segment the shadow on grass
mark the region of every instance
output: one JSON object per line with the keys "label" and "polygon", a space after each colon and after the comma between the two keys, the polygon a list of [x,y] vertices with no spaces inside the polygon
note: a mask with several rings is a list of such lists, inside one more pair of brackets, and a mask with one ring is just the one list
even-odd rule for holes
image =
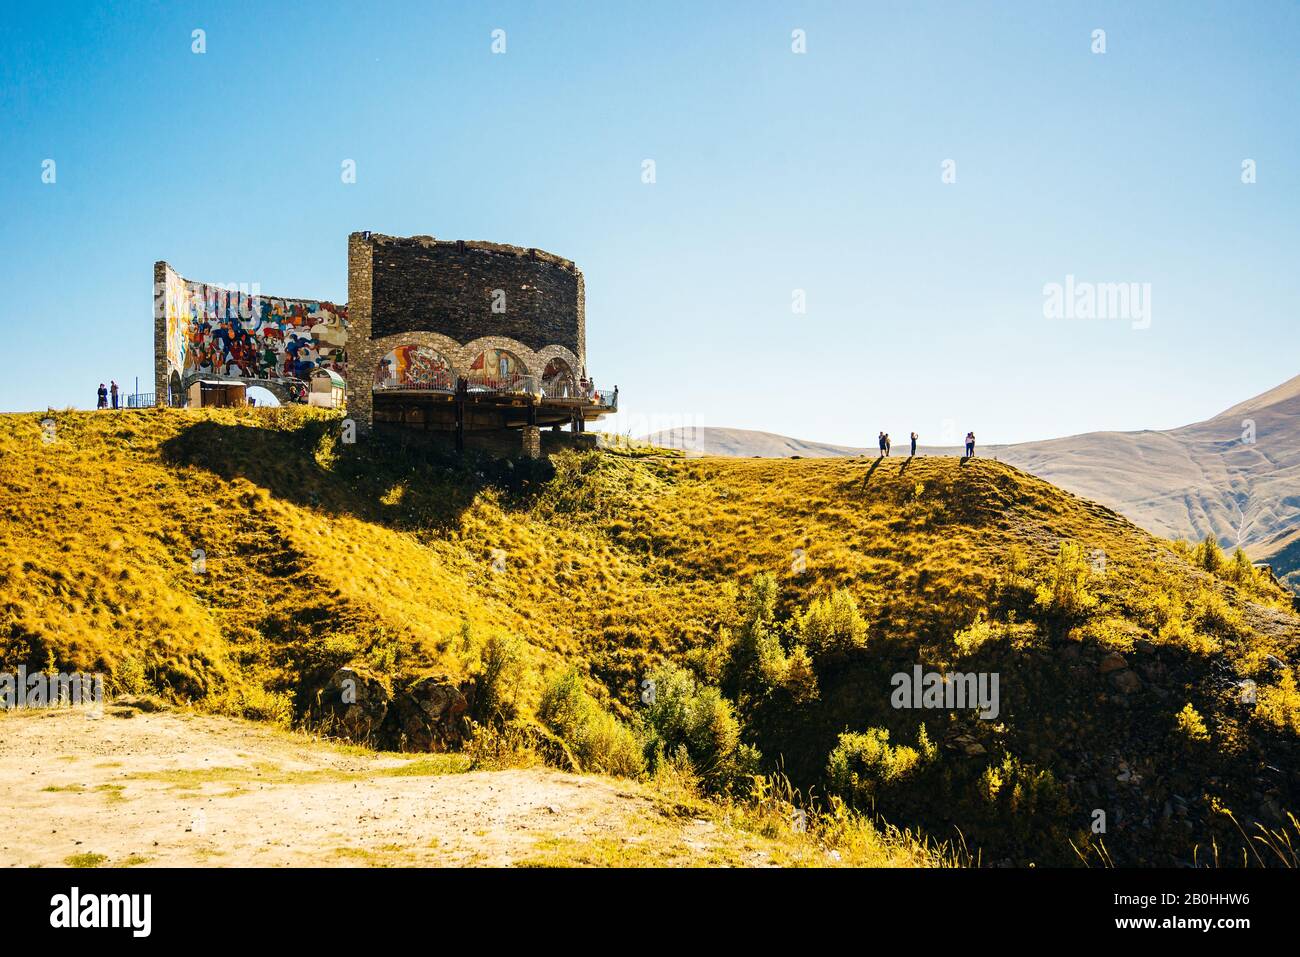
{"label": "shadow on grass", "polygon": [[170,464],[203,469],[224,480],[242,478],[266,490],[277,499],[339,515],[347,515],[399,529],[445,529],[457,526],[463,513],[483,491],[496,490],[504,508],[526,508],[555,473],[548,460],[503,459],[472,451],[456,454],[419,432],[378,431],[349,446],[340,443],[338,421],[310,420],[289,429],[198,421],[161,445],[162,458]]}
{"label": "shadow on grass", "polygon": [[873,460],[864,477],[862,483],[864,487],[869,485],[875,473],[883,460],[883,457],[878,457]]}

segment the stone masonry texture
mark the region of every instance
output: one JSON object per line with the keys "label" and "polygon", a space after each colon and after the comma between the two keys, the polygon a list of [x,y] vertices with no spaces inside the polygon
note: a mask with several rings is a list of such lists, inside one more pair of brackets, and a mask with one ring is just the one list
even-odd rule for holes
{"label": "stone masonry texture", "polygon": [[377,339],[404,332],[436,331],[463,344],[487,335],[515,339],[536,352],[549,345],[562,345],[580,357],[584,354],[581,275],[572,262],[542,251],[480,242],[438,241],[426,236],[404,239],[373,235],[371,337]]}
{"label": "stone masonry texture", "polygon": [[[510,350],[523,362],[529,374],[540,377],[549,357],[563,358],[579,376],[585,372],[585,283],[573,262],[540,250],[478,241],[440,241],[428,236],[404,238],[357,232],[348,237],[349,324],[348,413],[364,431],[373,423],[372,383],[380,359],[399,343],[434,347],[450,361],[456,374],[465,374],[474,354],[488,347]],[[492,309],[504,295],[504,312]]]}

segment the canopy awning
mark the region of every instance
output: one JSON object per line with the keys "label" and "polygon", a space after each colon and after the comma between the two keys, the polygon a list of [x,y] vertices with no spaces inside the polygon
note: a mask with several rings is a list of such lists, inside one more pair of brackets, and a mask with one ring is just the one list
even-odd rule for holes
{"label": "canopy awning", "polygon": [[312,373],[313,384],[321,380],[328,379],[333,388],[346,389],[346,383],[343,377],[337,371],[330,369],[319,369]]}

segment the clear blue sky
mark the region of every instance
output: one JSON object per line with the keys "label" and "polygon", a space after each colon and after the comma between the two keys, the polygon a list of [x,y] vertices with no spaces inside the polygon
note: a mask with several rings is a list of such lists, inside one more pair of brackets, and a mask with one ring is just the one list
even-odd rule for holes
{"label": "clear blue sky", "polygon": [[[881,429],[935,440],[945,419],[991,443],[1106,429],[1163,428],[1198,420],[1300,372],[1300,3],[1204,3],[425,3],[255,4],[5,4],[0,17],[0,411],[91,405],[101,379],[152,388],[152,262],[164,258],[192,279],[259,284],[264,294],[346,299],[346,234],[357,229],[536,245],[575,260],[587,276],[588,362],[600,386],[619,385],[633,432],[652,415],[864,445]],[[1151,325],[1044,318],[1044,283],[1079,281],[1151,283]],[[508,52],[493,56],[490,32],[505,29]],[[806,30],[807,54],[791,53],[793,29]],[[357,183],[340,182],[343,160],[357,161]],[[207,53],[191,53],[193,29],[206,30]],[[1257,183],[1240,182],[1245,158],[1257,161]],[[57,161],[57,183],[41,183],[43,160]],[[656,161],[657,183],[642,184],[642,160]],[[806,290],[807,313],[792,313],[792,290]],[[956,160],[957,182],[941,182],[943,160]],[[1106,54],[1090,52],[1096,28],[1106,30]]]}

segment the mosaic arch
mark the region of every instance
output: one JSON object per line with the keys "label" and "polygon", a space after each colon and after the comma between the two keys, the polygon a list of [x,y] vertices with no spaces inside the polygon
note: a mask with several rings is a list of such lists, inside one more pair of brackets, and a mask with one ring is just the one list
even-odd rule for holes
{"label": "mosaic arch", "polygon": [[378,363],[375,372],[374,389],[440,389],[451,391],[455,388],[455,375],[451,365],[443,355],[430,347],[418,345],[401,345],[388,352]]}
{"label": "mosaic arch", "polygon": [[512,384],[520,378],[528,375],[527,367],[513,352],[497,348],[489,348],[479,353],[470,363],[468,377],[472,382],[479,381],[495,387],[505,384]]}
{"label": "mosaic arch", "polygon": [[542,378],[542,386],[544,395],[555,398],[564,398],[577,396],[577,379],[570,364],[563,358],[557,356],[551,358],[546,364]]}

